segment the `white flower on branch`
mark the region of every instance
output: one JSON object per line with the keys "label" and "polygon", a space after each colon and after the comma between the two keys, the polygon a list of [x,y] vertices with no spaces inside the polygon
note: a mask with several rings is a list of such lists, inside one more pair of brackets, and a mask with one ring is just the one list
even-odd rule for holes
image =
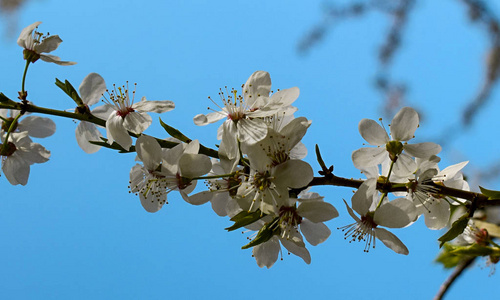
{"label": "white flower on branch", "polygon": [[237,158],[239,154],[238,147],[238,142],[245,144],[254,144],[265,138],[268,128],[263,118],[273,115],[281,111],[287,114],[291,114],[296,110],[290,106],[299,96],[299,89],[296,87],[279,91],[275,93],[270,97],[271,87],[271,81],[269,73],[262,71],[256,71],[249,78],[242,89],[242,96],[238,94],[236,90],[231,90],[226,97],[222,90],[219,94],[223,103],[223,108],[216,104],[221,110],[206,114],[199,114],[194,117],[194,123],[201,126],[216,122],[222,119],[226,118],[226,120],[221,126],[218,131],[218,139],[222,140],[220,145],[219,152],[221,156],[225,156],[230,160]]}
{"label": "white flower on branch", "polygon": [[409,107],[403,107],[395,116],[390,124],[391,138],[387,134],[384,128],[375,121],[370,119],[364,119],[359,122],[359,131],[363,138],[371,145],[377,146],[377,148],[360,148],[352,153],[352,159],[355,167],[359,169],[364,169],[381,164],[390,159],[394,164],[393,171],[397,176],[406,177],[416,172],[417,166],[412,157],[425,158],[435,155],[441,151],[441,147],[437,144],[430,142],[411,144],[406,143],[414,137],[414,133],[419,125],[419,117],[416,111]]}
{"label": "white flower on branch", "polygon": [[138,102],[134,103],[135,89],[132,93],[132,97],[129,94],[128,82],[126,86],[115,88],[109,94],[109,99],[105,99],[107,103],[103,109],[107,109],[112,110],[107,119],[106,124],[107,135],[108,143],[111,144],[115,141],[127,151],[132,146],[132,139],[128,133],[129,131],[135,134],[140,134],[150,126],[152,122],[152,118],[148,114],[148,112],[162,113],[175,109],[174,103],[168,100],[160,101],[149,101],[144,97]]}
{"label": "white flower on branch", "polygon": [[[26,113],[19,122],[13,125],[13,132],[21,132],[26,131],[30,137],[41,138],[49,137],[54,134],[56,130],[56,126],[54,122],[49,118],[42,117],[38,116],[26,116]],[[15,110],[0,109],[0,118],[3,120],[1,128],[2,133],[7,133],[12,123],[17,116],[18,116],[20,112]]]}
{"label": "white flower on branch", "polygon": [[43,61],[55,63],[59,65],[73,65],[77,62],[61,61],[59,57],[53,55],[45,54],[53,51],[57,49],[59,45],[62,41],[58,35],[50,36],[44,36],[44,34],[39,32],[35,30],[42,22],[36,22],[23,29],[18,38],[17,43],[20,47],[26,49],[23,51],[25,59],[33,63],[39,59],[40,57]]}
{"label": "white flower on branch", "polygon": [[[405,245],[393,234],[385,229],[378,227],[381,226],[392,228],[401,228],[407,226],[416,220],[416,209],[412,202],[405,198],[398,198],[388,202],[385,196],[383,200],[380,204],[380,197],[376,189],[376,179],[368,179],[361,185],[352,198],[352,210],[344,199],[344,202],[348,212],[355,221],[354,223],[341,227],[342,231],[345,231],[345,239],[350,239],[350,242],[355,241],[365,241],[365,247],[364,251],[368,252],[371,247],[375,248],[375,239],[379,239],[389,248],[397,253],[407,255],[409,252]],[[356,216],[355,211],[361,216]]]}
{"label": "white flower on branch", "polygon": [[0,146],[0,153],[2,161],[2,170],[5,176],[12,185],[26,185],[29,177],[30,170],[30,166],[35,163],[42,163],[48,161],[51,153],[41,145],[33,142],[29,137],[27,131],[24,131],[19,133],[13,132],[9,134],[9,141],[5,144],[5,135],[2,135],[2,143]]}
{"label": "white flower on branch", "polygon": [[210,160],[206,155],[198,154],[199,148],[199,143],[196,139],[189,144],[180,144],[171,149],[162,149],[155,138],[143,135],[137,139],[136,148],[138,159],[143,162],[143,165],[138,164],[133,167],[130,173],[130,186],[131,192],[139,195],[142,205],[147,212],[157,212],[166,202],[168,193],[175,190],[179,191],[183,199],[191,204],[199,205],[209,201],[202,199],[196,202],[187,195],[194,190],[197,181],[193,179],[209,172],[211,168],[211,164]]}
{"label": "white flower on branch", "polygon": [[[271,220],[272,224],[265,224],[262,220],[258,223],[260,227],[265,225],[274,232],[274,236],[265,242],[254,246],[253,250],[253,254],[259,267],[265,267],[270,268],[275,262],[281,249],[280,243],[290,252],[302,258],[309,265],[311,261],[311,256],[305,245],[302,234],[310,244],[315,246],[327,240],[331,233],[330,229],[322,222],[338,217],[338,213],[334,206],[329,203],[323,201],[323,198],[316,193],[301,192],[298,199],[290,197],[286,204],[280,208],[278,214]],[[298,200],[299,206],[295,205]],[[254,226],[254,229],[261,229]]]}
{"label": "white flower on branch", "polygon": [[[89,73],[83,80],[79,87],[79,91],[82,102],[85,106],[76,108],[76,111],[86,110],[80,113],[85,113],[85,111],[89,111],[89,107],[99,102],[101,98],[106,90],[106,85],[104,80],[98,73]],[[101,134],[95,124],[85,121],[81,121],[78,125],[75,131],[76,140],[81,149],[90,154],[98,151],[102,147],[91,143],[88,141],[101,141]],[[104,117],[105,119],[109,116],[110,112],[103,111],[104,106],[100,106],[92,111],[91,113],[99,117]]]}

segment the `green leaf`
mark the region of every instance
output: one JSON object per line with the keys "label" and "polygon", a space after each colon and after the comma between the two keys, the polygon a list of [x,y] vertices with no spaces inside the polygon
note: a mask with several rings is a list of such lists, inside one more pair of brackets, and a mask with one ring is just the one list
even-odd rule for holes
{"label": "green leaf", "polygon": [[5,103],[12,102],[12,100],[10,99],[2,93],[0,93],[0,103]]}
{"label": "green leaf", "polygon": [[100,146],[110,149],[117,150],[120,152],[118,153],[128,153],[135,152],[135,146],[131,146],[129,150],[126,150],[121,146],[115,142],[114,141],[111,145],[108,143],[106,138],[101,137],[101,138],[103,141],[102,142],[96,141],[89,141],[89,143]]}
{"label": "green leaf", "polygon": [[457,266],[463,259],[464,258],[460,256],[452,253],[452,249],[453,251],[456,247],[457,246],[453,246],[448,243],[446,243],[445,245],[444,243],[443,252],[442,250],[436,259],[436,262],[440,263],[446,268],[453,268]]}
{"label": "green leaf", "polygon": [[170,126],[162,121],[160,117],[159,120],[162,127],[166,130],[169,135],[180,140],[181,141],[186,143],[190,143],[192,140],[187,137],[178,130]]}
{"label": "green leaf", "polygon": [[230,219],[231,221],[235,222],[233,225],[225,229],[229,231],[232,231],[245,226],[251,224],[267,215],[263,214],[260,210],[256,210],[258,211],[252,212],[243,211],[234,216]]}
{"label": "green leaf", "polygon": [[258,245],[266,242],[272,238],[275,233],[278,233],[279,229],[279,226],[274,226],[277,224],[276,220],[280,218],[278,217],[277,216],[274,220],[266,224],[260,229],[255,238],[246,245],[241,248],[243,249],[247,249]]}
{"label": "green leaf", "polygon": [[484,188],[480,186],[479,187],[480,189],[482,194],[488,197],[488,200],[499,199],[500,199],[500,191],[489,190]]}
{"label": "green leaf", "polygon": [[455,238],[464,231],[467,226],[469,218],[467,213],[453,223],[451,228],[442,236],[438,239],[441,243],[440,242],[440,247],[442,247],[444,243],[450,241]]}
{"label": "green leaf", "polygon": [[56,80],[55,84],[62,90],[71,98],[72,98],[75,103],[79,106],[83,106],[85,105],[75,89],[68,80],[64,80],[66,81],[64,83],[60,81],[60,80],[56,78]]}
{"label": "green leaf", "polygon": [[[486,256],[491,255],[495,252],[494,248],[493,248],[489,246],[485,246],[476,243],[468,246],[457,247],[449,252],[456,255],[469,256]],[[498,253],[498,248],[496,252]]]}

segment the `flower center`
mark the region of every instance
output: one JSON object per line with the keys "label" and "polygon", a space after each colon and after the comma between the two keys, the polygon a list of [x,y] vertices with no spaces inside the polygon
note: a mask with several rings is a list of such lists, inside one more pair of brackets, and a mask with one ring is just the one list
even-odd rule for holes
{"label": "flower center", "polygon": [[270,175],[269,171],[266,170],[265,172],[257,172],[254,176],[253,184],[255,188],[261,191],[265,190],[271,186],[273,177]]}
{"label": "flower center", "polygon": [[352,224],[347,225],[337,229],[341,229],[344,233],[344,239],[352,238],[349,242],[350,243],[354,241],[360,242],[364,240],[365,244],[364,252],[368,252],[373,242],[373,248],[375,248],[375,233],[374,229],[378,226],[373,219],[373,213],[369,213],[365,216],[361,216],[360,222],[356,222]]}
{"label": "flower center", "polygon": [[135,96],[136,91],[135,90],[136,84],[134,84],[134,91],[132,91],[132,98],[130,98],[129,93],[128,80],[125,85],[117,88],[114,84],[112,91],[106,90],[108,94],[109,100],[103,94],[104,100],[105,98],[104,102],[110,105],[114,106],[115,110],[116,110],[116,114],[124,119],[129,113],[136,111],[132,107],[134,102]]}
{"label": "flower center", "polygon": [[288,238],[292,235],[293,237],[293,231],[298,232],[298,225],[302,222],[302,217],[297,213],[295,205],[294,207],[282,206],[279,210],[279,223],[281,230],[281,234],[282,238]]}

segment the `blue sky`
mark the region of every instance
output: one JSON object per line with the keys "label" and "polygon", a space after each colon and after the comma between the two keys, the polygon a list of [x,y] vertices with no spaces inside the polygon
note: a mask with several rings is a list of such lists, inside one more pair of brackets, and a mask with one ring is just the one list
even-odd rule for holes
{"label": "blue sky", "polygon": [[[54,118],[58,129],[54,136],[38,141],[53,153],[48,163],[33,166],[27,187],[10,186],[4,177],[0,178],[2,195],[0,203],[0,297],[8,299],[108,299],[112,298],[127,299],[253,299],[257,296],[319,299],[336,297],[340,299],[429,299],[449,274],[433,262],[438,250],[437,238],[443,233],[428,230],[421,219],[411,227],[394,231],[410,250],[410,256],[399,256],[381,245],[366,255],[361,244],[349,244],[337,228],[352,223],[341,201],[352,196],[352,189],[337,187],[314,188],[339,210],[341,216],[327,223],[333,233],[328,241],[316,247],[308,246],[312,256],[311,266],[287,252],[270,270],[258,268],[249,250],[240,250],[248,235],[224,230],[230,223],[228,219],[216,216],[208,205],[192,207],[176,194],[169,194],[169,204],[156,214],[145,213],[136,196],[128,194],[129,169],[135,164],[133,154],[120,154],[104,149],[90,156],[80,150],[74,137],[75,123],[69,119]],[[364,143],[356,127],[362,118],[378,119],[382,114],[382,100],[371,84],[377,68],[376,52],[389,25],[388,20],[379,13],[341,23],[305,56],[297,54],[297,43],[322,17],[320,1],[149,1],[147,5],[134,1],[71,1],[41,0],[29,2],[18,14],[18,31],[36,21],[44,21],[39,30],[59,35],[64,41],[55,54],[64,59],[78,62],[76,66],[64,67],[38,62],[30,67],[27,82],[30,100],[42,106],[68,110],[75,104],[54,86],[54,78],[67,79],[76,87],[89,72],[101,73],[108,85],[137,82],[137,95],[153,100],[173,100],[177,109],[161,115],[161,119],[208,146],[216,145],[216,126],[196,127],[192,120],[194,115],[206,112],[209,96],[216,98],[219,89],[225,86],[239,88],[256,69],[270,72],[274,89],[298,86],[302,92],[295,104],[299,109],[296,116],[305,116],[313,122],[303,141],[309,149],[307,160],[317,172],[313,145],[319,144],[326,163],[335,165],[335,174],[345,177],[360,177],[359,172],[352,165],[350,153]],[[463,7],[456,1],[419,1],[408,25],[404,44],[393,65],[393,76],[409,82],[408,103],[426,114],[416,135],[418,141],[426,141],[457,120],[459,113],[476,93],[483,79],[482,70],[488,39],[480,29],[470,25]],[[472,160],[465,171],[472,175],[496,161],[499,145],[495,138],[500,122],[495,113],[500,107],[494,90],[492,100],[472,128],[459,135],[442,154],[442,167],[465,160]],[[20,87],[24,62],[14,37],[2,36],[0,52],[3,58],[0,91],[14,99]],[[448,298],[485,297],[492,294],[497,280],[482,263],[458,280]],[[160,137],[167,136],[156,121],[146,133]],[[500,189],[497,179],[484,184],[491,189]],[[0,23],[0,31],[6,31],[6,23]]]}

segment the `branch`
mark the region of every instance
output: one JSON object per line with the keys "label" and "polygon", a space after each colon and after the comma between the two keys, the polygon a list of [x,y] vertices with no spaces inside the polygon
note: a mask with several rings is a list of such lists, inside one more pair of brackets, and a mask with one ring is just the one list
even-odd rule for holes
{"label": "branch", "polygon": [[434,298],[434,300],[441,300],[448,290],[458,277],[462,274],[464,270],[472,264],[476,258],[477,257],[472,257],[459,263],[450,276],[441,286],[438,292]]}

